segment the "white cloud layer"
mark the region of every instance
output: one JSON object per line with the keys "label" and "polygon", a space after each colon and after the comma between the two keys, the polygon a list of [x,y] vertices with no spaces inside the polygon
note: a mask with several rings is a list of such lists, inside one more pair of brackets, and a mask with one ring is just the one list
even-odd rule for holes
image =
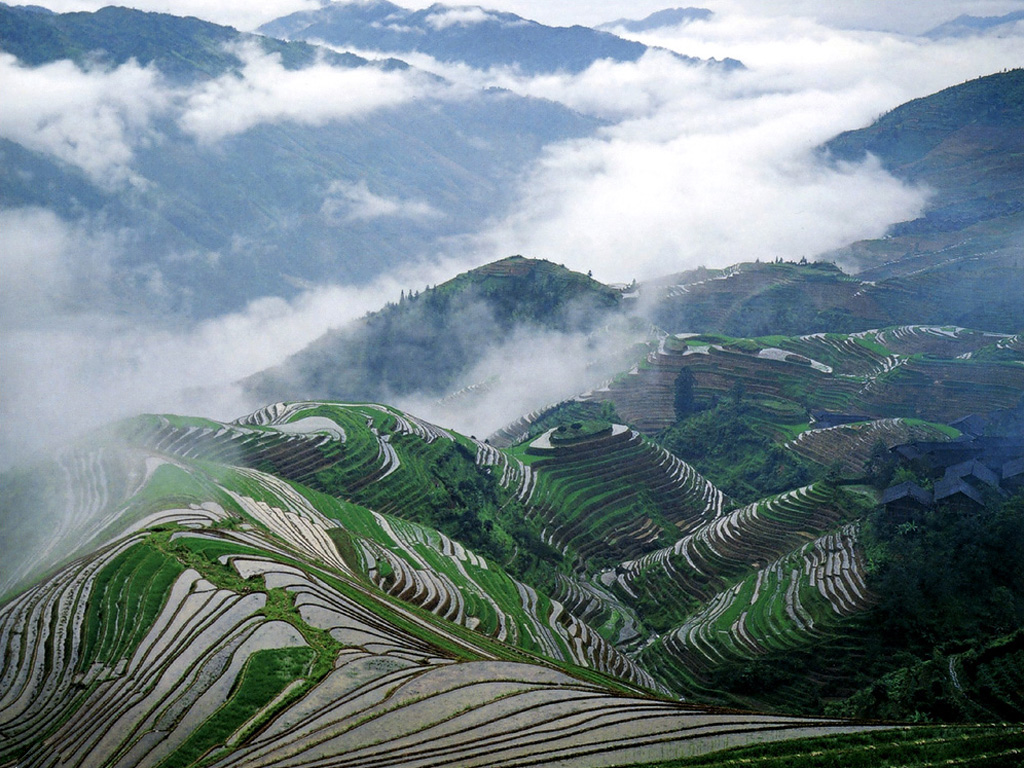
{"label": "white cloud layer", "polygon": [[380,108],[397,106],[434,91],[437,87],[413,70],[385,71],[372,66],[345,68],[319,63],[301,70],[283,68],[279,54],[266,54],[254,46],[245,46],[239,52],[244,64],[241,74],[227,73],[202,85],[187,97],[180,120],[183,127],[202,141],[210,142],[243,132],[258,124],[285,120],[320,126],[330,121],[361,116]]}
{"label": "white cloud layer", "polygon": [[108,188],[139,180],[131,168],[135,144],[152,139],[150,124],[152,116],[168,107],[172,95],[162,87],[159,74],[153,68],[141,68],[133,61],[116,68],[81,69],[69,61],[59,61],[38,67],[24,67],[10,54],[0,52],[0,81],[4,94],[4,106],[0,113],[0,135],[31,149],[49,154],[80,168],[99,184]]}
{"label": "white cloud layer", "polygon": [[[452,264],[414,265],[363,286],[322,286],[291,300],[265,298],[252,301],[243,311],[223,316],[186,328],[175,328],[134,318],[128,320],[81,308],[68,308],[59,301],[64,279],[46,277],[51,271],[66,275],[66,266],[79,258],[104,258],[105,242],[43,209],[19,209],[0,212],[0,252],[3,256],[4,313],[0,314],[0,469],[64,442],[82,431],[140,412],[175,412],[231,420],[264,403],[250,403],[234,382],[280,362],[324,333],[378,308],[410,286],[436,283],[452,274]],[[28,286],[32,292],[18,299],[23,312],[7,312],[9,293]],[[89,244],[101,253],[89,255]]]}
{"label": "white cloud layer", "polygon": [[520,327],[488,352],[463,377],[464,385],[471,390],[445,400],[417,397],[400,398],[395,405],[434,422],[483,439],[527,413],[563,401],[598,386],[634,362],[629,352],[635,344],[644,340],[643,333],[623,323],[607,327],[593,334],[542,331]]}
{"label": "white cloud layer", "polygon": [[882,236],[888,225],[920,215],[928,190],[906,188],[870,161],[858,166],[829,167],[814,149],[842,130],[862,127],[890,108],[965,80],[1023,63],[1019,38],[935,42],[888,33],[834,30],[811,20],[723,15],[667,33],[643,36],[643,41],[700,56],[737,56],[749,69],[727,74],[684,64],[656,50],[634,63],[599,62],[579,75],[528,78],[509,70],[482,72],[417,59],[417,64],[474,86],[494,85],[559,102],[615,122],[597,137],[549,147],[542,161],[525,177],[519,204],[473,243],[479,252],[496,257],[515,251],[564,263],[607,281],[642,279],[699,265],[720,266],[742,260],[809,257],[858,239]]}
{"label": "white cloud layer", "polygon": [[415,220],[427,220],[444,215],[428,203],[418,200],[410,200],[378,195],[371,192],[365,179],[357,182],[337,181],[331,184],[320,212],[332,223],[347,223],[359,221],[368,221],[380,218],[399,218]]}
{"label": "white cloud layer", "polygon": [[239,74],[231,72],[189,88],[169,86],[154,67],[140,67],[133,59],[117,67],[80,67],[67,59],[35,67],[22,66],[11,54],[0,53],[0,83],[4,96],[4,108],[0,112],[0,136],[78,167],[105,190],[146,183],[133,167],[137,148],[161,140],[154,124],[157,118],[170,118],[201,142],[212,143],[262,124],[288,121],[317,126],[332,121],[362,117],[382,108],[395,107],[421,97],[455,95],[449,88],[415,70],[384,71],[374,66],[337,67],[321,62],[301,70],[285,69],[278,54],[266,54],[254,45],[244,45],[237,52],[244,64]]}
{"label": "white cloud layer", "polygon": [[441,30],[451,26],[469,26],[486,21],[491,17],[489,13],[479,6],[453,8],[430,14],[425,17],[426,23],[436,30]]}

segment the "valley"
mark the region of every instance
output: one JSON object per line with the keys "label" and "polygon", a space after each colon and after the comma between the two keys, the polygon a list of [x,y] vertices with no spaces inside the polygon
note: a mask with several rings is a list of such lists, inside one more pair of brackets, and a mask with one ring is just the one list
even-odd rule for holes
{"label": "valley", "polygon": [[[371,1],[275,4],[246,29],[141,7],[70,11],[0,4],[0,76],[15,95],[0,132],[0,494],[0,767],[300,768],[810,766],[1018,765],[1024,745],[1024,185],[1024,70],[1011,66],[923,92],[965,50],[986,66],[1018,32],[1016,14],[937,20],[924,33],[829,25],[828,14],[768,17],[733,8],[650,9],[590,27],[527,19],[524,8],[407,7]],[[923,57],[912,83],[869,94],[865,50],[879,59],[912,49]],[[781,29],[805,46],[843,41],[858,53],[802,84],[819,49],[793,47],[792,65],[771,60]],[[856,128],[858,117],[904,88],[922,93]],[[90,364],[33,368],[36,358]]]}

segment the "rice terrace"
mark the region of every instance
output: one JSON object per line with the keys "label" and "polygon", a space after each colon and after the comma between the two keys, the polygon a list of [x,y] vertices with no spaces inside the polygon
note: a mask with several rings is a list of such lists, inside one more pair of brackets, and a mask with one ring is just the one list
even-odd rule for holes
{"label": "rice terrace", "polygon": [[1020,0],[990,2],[983,17],[961,0],[881,10],[857,0],[760,8],[745,0],[697,8],[497,0],[495,9],[358,0],[193,7],[180,1],[120,8],[54,0],[0,12],[0,222],[0,768],[527,768],[1022,766],[1024,761],[1024,80]]}

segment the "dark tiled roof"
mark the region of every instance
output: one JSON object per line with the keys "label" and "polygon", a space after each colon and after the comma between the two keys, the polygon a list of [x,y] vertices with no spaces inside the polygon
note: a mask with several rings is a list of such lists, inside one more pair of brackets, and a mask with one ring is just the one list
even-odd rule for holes
{"label": "dark tiled roof", "polygon": [[933,500],[932,493],[911,481],[907,481],[886,489],[883,494],[882,503],[886,505],[904,499],[911,499],[924,506],[930,506]]}

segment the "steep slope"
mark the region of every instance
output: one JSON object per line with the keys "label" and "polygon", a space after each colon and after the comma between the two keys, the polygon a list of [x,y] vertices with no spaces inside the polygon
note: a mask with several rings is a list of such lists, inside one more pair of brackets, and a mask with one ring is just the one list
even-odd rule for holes
{"label": "steep slope", "polygon": [[[325,42],[335,46],[397,54],[416,52],[428,54],[441,62],[463,62],[481,70],[496,67],[514,67],[528,74],[563,72],[578,73],[602,58],[625,62],[638,60],[648,49],[645,45],[586,27],[549,27],[513,14],[487,10],[480,7],[457,7],[435,4],[420,10],[408,10],[382,0],[367,3],[329,3],[314,11],[301,11],[263,25],[260,30],[275,37]],[[727,60],[727,67],[737,66],[738,62]],[[699,64],[699,59],[680,57]]]}
{"label": "steep slope", "polygon": [[[536,594],[503,614],[501,570],[440,534],[320,494],[240,463],[281,461],[283,445],[346,448],[358,438],[343,415],[392,427],[427,445],[458,438],[384,408],[300,405],[270,408],[237,425],[171,417],[125,422],[117,430],[129,443],[123,450],[146,473],[135,494],[124,500],[107,494],[102,458],[85,446],[65,483],[90,489],[96,501],[90,508],[71,503],[68,517],[85,517],[103,532],[80,545],[73,560],[45,556],[35,564],[50,575],[0,606],[4,659],[0,700],[0,760],[35,767],[58,759],[69,765],[347,765],[520,765],[557,762],[566,766],[621,765],[680,757],[755,742],[864,729],[852,723],[707,710],[640,695],[634,684],[600,673],[616,657],[623,672],[637,669],[555,604],[545,620]],[[534,626],[563,639],[536,655],[525,649],[538,639],[507,632],[508,644],[487,638],[503,621],[488,623],[487,610],[506,616],[506,628],[532,614]],[[384,450],[390,434],[380,435],[378,461],[394,475],[396,455]],[[482,633],[468,629],[474,605],[478,627],[491,627]],[[393,586],[404,579],[415,581],[415,588]],[[604,657],[581,657],[602,646]]]}
{"label": "steep slope", "polygon": [[[939,322],[996,327],[1000,317],[1011,317],[1009,325],[1019,328],[1023,321],[1015,298],[1024,282],[1019,250],[1024,223],[1024,138],[1024,70],[1017,69],[973,80],[901,106],[864,129],[841,134],[824,146],[835,159],[850,160],[873,154],[896,176],[929,189],[934,194],[923,218],[894,226],[886,239],[855,244],[829,256],[856,265],[863,280],[880,281],[900,277],[899,292],[918,315],[914,322],[932,322],[940,306],[946,318]],[[976,319],[966,320],[973,311]]]}
{"label": "steep slope", "polygon": [[[0,191],[5,207],[48,207],[69,220],[119,231],[125,253],[112,255],[119,285],[102,296],[93,289],[75,300],[114,304],[126,312],[148,307],[201,316],[232,310],[261,295],[291,296],[310,282],[360,282],[419,255],[436,240],[473,230],[510,200],[513,179],[549,142],[590,135],[599,123],[556,104],[493,90],[476,94],[450,92],[445,83],[393,60],[372,62],[347,54],[337,54],[299,42],[286,43],[191,19],[110,7],[94,13],[46,14],[0,6],[0,49],[18,58],[11,67],[32,68],[25,76],[61,76],[60,61],[75,61],[81,81],[97,84],[145,66],[150,112],[124,114],[122,102],[96,105],[111,112],[107,127],[124,126],[110,141],[123,141],[127,153],[113,169],[86,164],[86,142],[72,134],[65,142],[46,141],[45,121],[18,142],[5,141],[0,171]],[[302,93],[333,81],[314,104],[304,103]],[[260,95],[246,106],[228,106],[245,92]],[[218,117],[202,110],[206,103],[223,104]],[[359,106],[368,87],[375,94],[367,110]],[[304,73],[302,90],[283,82]],[[328,95],[352,92],[352,103]]]}
{"label": "steep slope", "polygon": [[374,400],[416,392],[439,397],[460,381],[460,376],[516,330],[586,332],[601,326],[616,313],[621,301],[619,292],[580,274],[550,263],[516,256],[469,271],[445,283],[403,297],[401,303],[384,308],[343,329],[331,331],[276,368],[250,378],[245,384],[261,401],[285,397],[332,398]]}
{"label": "steep slope", "polygon": [[856,160],[869,153],[879,158],[885,167],[910,182],[926,184],[938,193],[924,221],[897,226],[893,234],[961,229],[974,223],[1022,212],[1024,188],[1019,157],[1024,116],[1024,70],[1018,69],[974,80],[900,106],[866,128],[842,134],[825,144],[825,150],[839,160]]}

